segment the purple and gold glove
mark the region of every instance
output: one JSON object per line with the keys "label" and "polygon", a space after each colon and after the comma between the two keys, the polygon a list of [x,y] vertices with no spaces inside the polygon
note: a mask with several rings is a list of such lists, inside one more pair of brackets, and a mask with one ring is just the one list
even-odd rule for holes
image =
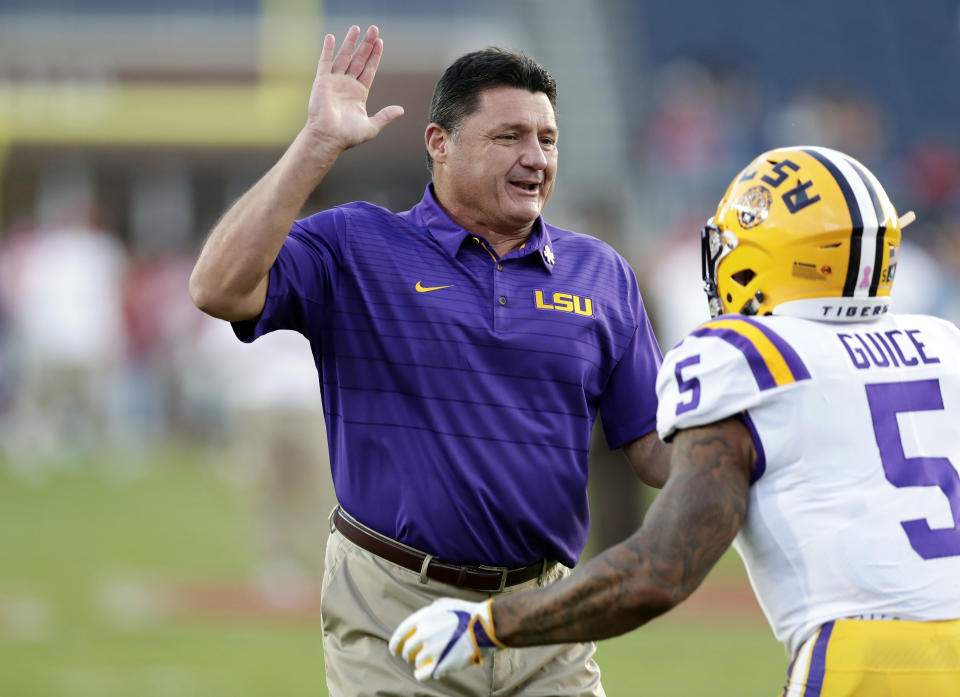
{"label": "purple and gold glove", "polygon": [[478,603],[448,598],[442,598],[410,615],[399,625],[392,635],[389,644],[390,653],[401,656],[415,666],[415,679],[422,681],[430,677],[439,678],[450,672],[461,669],[471,664],[481,664],[485,655],[505,646],[496,638],[493,627],[491,611],[492,599]]}

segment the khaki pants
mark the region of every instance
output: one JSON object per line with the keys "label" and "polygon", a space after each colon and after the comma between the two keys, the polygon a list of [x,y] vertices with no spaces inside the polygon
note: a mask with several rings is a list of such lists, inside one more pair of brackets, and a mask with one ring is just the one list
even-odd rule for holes
{"label": "khaki pants", "polygon": [[[421,584],[418,574],[380,558],[355,545],[335,530],[328,539],[322,594],[323,643],[327,683],[330,697],[406,697],[493,696],[523,695],[527,697],[605,697],[598,667],[593,658],[596,644],[571,644],[501,650],[487,657],[481,666],[471,666],[446,678],[419,683],[414,679],[412,665],[388,652],[387,643],[392,632],[407,615],[441,597],[448,596],[478,602],[490,597],[489,593],[466,590],[431,580]],[[557,563],[539,578],[507,589],[508,593],[552,583],[571,572]]]}

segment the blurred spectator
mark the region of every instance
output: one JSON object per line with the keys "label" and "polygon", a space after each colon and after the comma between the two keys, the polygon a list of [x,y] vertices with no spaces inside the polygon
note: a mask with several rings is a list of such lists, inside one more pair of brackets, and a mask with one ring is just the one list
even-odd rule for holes
{"label": "blurred spectator", "polygon": [[940,298],[944,295],[947,285],[947,279],[938,260],[921,245],[906,238],[909,233],[905,230],[899,253],[896,274],[896,287],[891,293],[895,311],[902,314],[931,313],[937,308]]}
{"label": "blurred spectator", "polygon": [[193,240],[195,224],[192,206],[193,192],[186,167],[174,161],[139,171],[132,177],[130,197],[130,237],[133,257],[124,287],[124,306],[129,345],[126,387],[126,406],[129,417],[131,439],[153,443],[167,437],[208,439],[212,435],[208,421],[215,408],[208,409],[203,400],[215,400],[214,395],[198,395],[187,383],[193,356],[192,345],[206,318],[193,305],[185,291],[194,258]]}
{"label": "blurred spectator", "polygon": [[909,194],[920,206],[928,208],[950,208],[957,209],[960,205],[960,155],[947,139],[937,140],[932,138],[920,143],[913,144],[909,149],[905,158],[903,180],[909,190]]}
{"label": "blurred spectator", "polygon": [[643,130],[641,160],[645,166],[688,178],[713,177],[734,167],[754,145],[753,131],[760,114],[758,87],[747,71],[729,63],[726,57],[701,61],[685,59],[672,62],[660,69],[653,78],[652,113]]}
{"label": "blurred spectator", "polygon": [[934,314],[960,325],[960,218],[954,216],[938,221],[926,221],[918,217],[916,236],[922,242],[914,242],[906,238],[914,230],[910,227],[904,234],[897,270],[897,289],[893,295],[896,312]]}
{"label": "blurred spectator", "polygon": [[726,146],[725,139],[716,104],[717,90],[711,75],[703,66],[692,61],[679,61],[666,66],[655,76],[653,85],[655,110],[647,123],[643,150],[644,160],[658,171],[663,169],[680,174],[698,176],[706,169],[711,169],[721,157]]}
{"label": "blurred spectator", "polygon": [[897,312],[918,312],[938,315],[956,323],[960,322],[960,154],[955,143],[955,137],[948,134],[929,134],[921,141],[906,145],[904,156],[898,160],[900,187],[916,209],[917,222],[905,231],[898,267],[897,291],[894,296]]}
{"label": "blurred spectator", "polygon": [[288,331],[274,332],[249,345],[237,341],[229,324],[206,317],[188,379],[191,385],[201,385],[207,393],[221,396],[231,453],[228,475],[235,474],[251,486],[257,503],[258,579],[267,593],[314,586],[322,574],[329,515],[336,502],[332,480],[317,372],[308,342],[302,335]]}
{"label": "blurred spectator", "polygon": [[722,56],[700,61],[685,59],[666,64],[652,76],[650,92],[651,111],[638,132],[636,159],[637,165],[632,219],[640,221],[630,233],[639,244],[628,251],[631,256],[644,251],[643,247],[656,243],[686,215],[699,219],[695,233],[716,204],[716,191],[724,186],[732,169],[758,147],[756,132],[761,115],[759,88],[751,73],[736,66],[728,56]]}
{"label": "blurred spectator", "polygon": [[184,364],[191,360],[189,348],[205,317],[196,310],[185,291],[193,261],[188,252],[174,250],[167,254],[139,255],[132,260],[124,285],[123,306],[128,338],[127,367],[125,378],[125,406],[128,426],[127,435],[130,441],[156,445],[171,436],[200,436],[202,441],[211,434],[202,432],[202,417],[194,424],[186,402]]}
{"label": "blurred spectator", "polygon": [[116,237],[107,232],[102,209],[82,197],[59,201],[57,206],[43,200],[38,225],[12,234],[0,252],[0,293],[9,323],[9,344],[18,377],[5,442],[15,463],[24,465],[40,460],[54,460],[103,445],[116,430],[118,371],[125,347],[121,307],[121,285],[127,261],[125,249]]}
{"label": "blurred spectator", "polygon": [[938,228],[934,238],[934,256],[942,268],[949,285],[939,299],[939,303],[934,309],[938,314],[960,326],[960,212],[947,217]]}
{"label": "blurred spectator", "polygon": [[872,96],[845,86],[831,86],[800,92],[790,99],[779,109],[771,111],[768,115],[766,129],[768,142],[802,145],[809,144],[841,149],[865,163],[880,164],[888,150],[893,128],[883,110]]}
{"label": "blurred spectator", "polygon": [[687,333],[710,317],[702,280],[700,231],[714,210],[713,206],[705,203],[699,216],[692,211],[652,244],[640,258],[638,275],[644,287],[644,298],[662,351],[666,352],[682,339]]}

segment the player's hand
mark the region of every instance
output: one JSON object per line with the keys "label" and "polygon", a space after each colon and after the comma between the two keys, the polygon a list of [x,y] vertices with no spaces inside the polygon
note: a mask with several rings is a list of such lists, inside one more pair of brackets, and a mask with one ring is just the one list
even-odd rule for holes
{"label": "player's hand", "polygon": [[461,669],[471,664],[480,665],[484,656],[503,646],[495,637],[491,616],[491,600],[477,603],[449,598],[443,598],[412,614],[403,621],[394,632],[389,643],[390,652],[401,656],[415,666],[415,679],[422,681],[428,678],[439,678],[450,672]]}
{"label": "player's hand", "polygon": [[316,74],[309,99],[306,129],[315,137],[341,151],[373,138],[390,122],[404,114],[402,106],[394,105],[385,107],[372,116],[368,116],[366,103],[383,51],[383,42],[376,26],[370,26],[359,43],[360,27],[351,26],[339,50],[334,56],[335,38],[331,33],[325,36]]}

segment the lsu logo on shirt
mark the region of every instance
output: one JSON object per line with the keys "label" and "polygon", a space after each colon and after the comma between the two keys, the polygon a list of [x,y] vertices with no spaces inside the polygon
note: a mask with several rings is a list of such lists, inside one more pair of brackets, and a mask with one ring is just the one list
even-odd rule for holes
{"label": "lsu logo on shirt", "polygon": [[543,291],[536,289],[535,294],[536,309],[553,310],[572,313],[588,317],[593,316],[593,309],[592,300],[568,293],[558,292],[554,292],[548,301],[544,297]]}

